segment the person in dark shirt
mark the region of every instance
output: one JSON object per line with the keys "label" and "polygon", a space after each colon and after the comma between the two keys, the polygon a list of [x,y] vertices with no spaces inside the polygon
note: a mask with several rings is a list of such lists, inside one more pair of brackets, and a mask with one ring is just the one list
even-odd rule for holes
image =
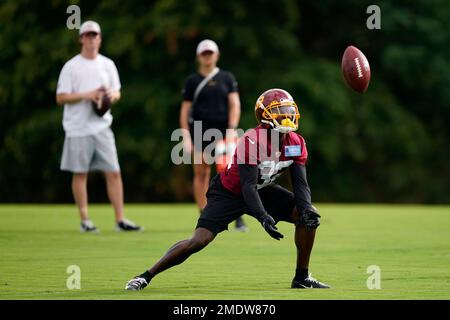
{"label": "person in dark shirt", "polygon": [[[317,228],[320,224],[320,216],[316,208],[312,205],[310,188],[307,181],[306,168],[308,153],[304,138],[295,132],[298,128],[298,120],[300,116],[297,106],[292,97],[287,91],[280,89],[269,89],[258,98],[255,108],[255,112],[259,125],[255,128],[249,130],[240,138],[233,158],[226,170],[213,178],[207,193],[207,204],[198,220],[197,226],[192,238],[178,242],[170,248],[164,256],[148,270],[127,282],[125,290],[142,290],[149,284],[153,277],[167,269],[184,262],[191,255],[201,250],[214,240],[217,234],[227,229],[228,224],[237,217],[245,213],[249,214],[257,219],[268,234],[278,241],[284,237],[276,228],[277,222],[284,221],[295,225],[295,243],[297,250],[297,258],[295,275],[291,283],[291,288],[330,288],[327,284],[321,283],[308,274],[309,262]],[[293,193],[275,183],[276,178],[289,169],[293,188]],[[273,271],[277,268],[273,265]]]}
{"label": "person in dark shirt", "polygon": [[[230,139],[238,125],[240,117],[240,102],[237,81],[232,73],[218,68],[219,50],[217,44],[213,41],[208,39],[200,42],[197,48],[198,72],[191,75],[186,79],[183,91],[183,99],[180,114],[180,127],[185,130],[183,139],[185,152],[194,152],[194,174],[193,185],[194,197],[201,213],[206,204],[206,193],[210,180],[211,169],[209,164],[205,162],[205,150],[209,144],[217,142],[214,138],[211,142],[202,137],[208,129],[217,129],[223,138],[227,139],[227,133]],[[236,221],[236,229],[243,232],[248,230],[240,216]]]}

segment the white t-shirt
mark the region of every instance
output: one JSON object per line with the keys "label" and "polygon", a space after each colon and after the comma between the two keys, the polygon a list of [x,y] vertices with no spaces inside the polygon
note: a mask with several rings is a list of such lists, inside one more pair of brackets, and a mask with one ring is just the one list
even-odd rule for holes
{"label": "white t-shirt", "polygon": [[[100,54],[94,59],[88,59],[79,54],[66,62],[62,69],[58,80],[57,89],[57,94],[64,93],[78,93],[90,91],[97,89],[101,86],[114,91],[120,90],[121,86],[117,68],[112,60]],[[110,110],[105,113],[103,117],[98,116],[93,110],[91,100],[82,100],[78,102],[64,105],[63,122],[63,126],[67,137],[77,137],[95,134],[110,126],[112,122],[112,116]]]}

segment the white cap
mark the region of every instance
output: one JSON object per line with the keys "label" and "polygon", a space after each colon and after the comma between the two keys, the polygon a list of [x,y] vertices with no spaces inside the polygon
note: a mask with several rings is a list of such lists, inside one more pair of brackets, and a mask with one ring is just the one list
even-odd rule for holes
{"label": "white cap", "polygon": [[218,46],[217,45],[213,40],[207,39],[202,41],[198,44],[196,51],[197,55],[199,55],[204,52],[207,51],[211,51],[214,53],[219,52]]}
{"label": "white cap", "polygon": [[79,35],[81,35],[87,32],[92,32],[101,33],[101,30],[99,25],[97,22],[89,20],[90,21],[85,21],[81,26],[79,30]]}

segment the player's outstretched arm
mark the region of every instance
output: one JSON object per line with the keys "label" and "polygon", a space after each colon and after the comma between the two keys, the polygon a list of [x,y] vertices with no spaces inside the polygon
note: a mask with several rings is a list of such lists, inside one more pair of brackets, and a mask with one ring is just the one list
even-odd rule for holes
{"label": "player's outstretched arm", "polygon": [[240,164],[238,166],[243,197],[250,211],[250,214],[258,220],[262,225],[267,233],[272,237],[277,240],[279,240],[284,237],[281,233],[277,231],[276,223],[273,218],[266,211],[263,205],[256,186],[258,177],[258,168],[256,165]]}
{"label": "player's outstretched arm", "polygon": [[300,224],[305,225],[307,229],[316,229],[320,224],[320,216],[316,208],[312,205],[311,200],[311,192],[307,181],[306,166],[295,163],[290,166],[291,179],[294,191],[295,200],[297,208],[300,214]]}

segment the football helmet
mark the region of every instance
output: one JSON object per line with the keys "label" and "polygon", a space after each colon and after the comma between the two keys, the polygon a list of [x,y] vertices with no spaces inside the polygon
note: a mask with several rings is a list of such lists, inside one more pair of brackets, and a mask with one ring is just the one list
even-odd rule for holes
{"label": "football helmet", "polygon": [[272,129],[279,131],[281,133],[286,133],[292,131],[296,131],[298,128],[298,120],[300,116],[298,108],[291,95],[286,90],[274,88],[276,89],[270,89],[261,94],[256,103],[255,108],[255,115],[259,123],[262,123],[270,125]]}

